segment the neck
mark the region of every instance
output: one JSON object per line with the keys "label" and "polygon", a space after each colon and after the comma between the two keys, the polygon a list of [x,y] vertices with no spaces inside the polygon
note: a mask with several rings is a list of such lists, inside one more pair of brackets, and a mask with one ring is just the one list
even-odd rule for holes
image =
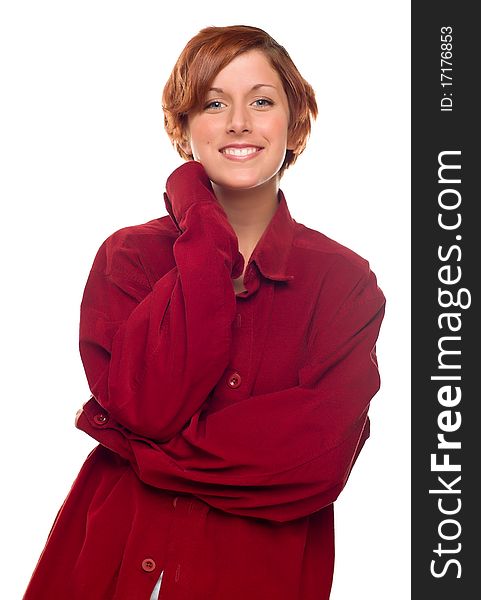
{"label": "neck", "polygon": [[247,263],[249,257],[277,209],[278,205],[278,198],[279,182],[276,177],[265,184],[254,188],[237,190],[223,188],[214,183],[212,185],[217,198],[227,215],[228,219],[234,230],[239,240],[239,248]]}

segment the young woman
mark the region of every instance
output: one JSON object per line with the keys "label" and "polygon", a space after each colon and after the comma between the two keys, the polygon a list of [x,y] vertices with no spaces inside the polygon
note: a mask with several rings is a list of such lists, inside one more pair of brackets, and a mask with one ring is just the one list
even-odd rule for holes
{"label": "young woman", "polygon": [[[279,185],[283,173],[303,151],[317,108],[313,90],[299,73],[285,49],[259,28],[243,26],[203,28],[184,48],[165,87],[163,98],[166,131],[185,162],[167,178],[164,200],[168,215],[115,232],[99,247],[81,303],[80,350],[92,396],[77,415],[76,426],[100,442],[87,459],[57,517],[23,600],[327,600],[330,594],[334,557],[333,503],[338,496],[369,433],[368,407],[379,386],[375,347],[386,301],[366,260],[322,234],[293,220]],[[323,202],[319,192],[312,189],[312,202]]]}

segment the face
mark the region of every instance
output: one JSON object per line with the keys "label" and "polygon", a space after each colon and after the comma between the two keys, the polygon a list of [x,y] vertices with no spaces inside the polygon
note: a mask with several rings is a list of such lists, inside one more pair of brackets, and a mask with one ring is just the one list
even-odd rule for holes
{"label": "face", "polygon": [[240,54],[216,75],[202,107],[188,115],[187,135],[189,142],[183,149],[203,165],[210,179],[220,187],[233,190],[248,189],[263,185],[277,185],[276,175],[283,163],[289,143],[288,135],[289,109],[288,101],[279,76],[261,51],[255,50]]}

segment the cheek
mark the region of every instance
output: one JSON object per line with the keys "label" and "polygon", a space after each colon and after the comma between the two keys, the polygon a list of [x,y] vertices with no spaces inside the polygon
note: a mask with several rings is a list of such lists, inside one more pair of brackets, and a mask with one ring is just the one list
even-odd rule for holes
{"label": "cheek", "polygon": [[192,145],[193,155],[195,159],[202,162],[202,160],[207,160],[209,155],[212,151],[212,142],[209,140],[198,140],[196,144]]}
{"label": "cheek", "polygon": [[288,122],[284,115],[277,115],[279,116],[274,116],[268,122],[264,122],[262,126],[262,130],[265,136],[271,139],[271,143],[275,143],[283,146],[287,143],[288,129]]}
{"label": "cheek", "polygon": [[205,127],[199,127],[191,130],[191,138],[190,138],[192,149],[199,154],[201,154],[203,150],[209,149],[213,146],[215,139],[215,132],[211,131],[211,128]]}

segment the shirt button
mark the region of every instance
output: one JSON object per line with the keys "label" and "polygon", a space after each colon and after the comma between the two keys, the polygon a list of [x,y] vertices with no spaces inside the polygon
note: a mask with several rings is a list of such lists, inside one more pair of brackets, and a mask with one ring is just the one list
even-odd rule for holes
{"label": "shirt button", "polygon": [[233,372],[229,377],[227,382],[229,387],[234,388],[236,388],[240,386],[241,382],[241,377],[239,373],[235,372]]}
{"label": "shirt button", "polygon": [[108,422],[109,418],[107,414],[103,413],[97,413],[93,418],[94,422],[98,425],[104,425]]}
{"label": "shirt button", "polygon": [[152,558],[147,558],[142,561],[142,569],[146,572],[150,572],[154,571],[156,567],[156,563],[155,562]]}

